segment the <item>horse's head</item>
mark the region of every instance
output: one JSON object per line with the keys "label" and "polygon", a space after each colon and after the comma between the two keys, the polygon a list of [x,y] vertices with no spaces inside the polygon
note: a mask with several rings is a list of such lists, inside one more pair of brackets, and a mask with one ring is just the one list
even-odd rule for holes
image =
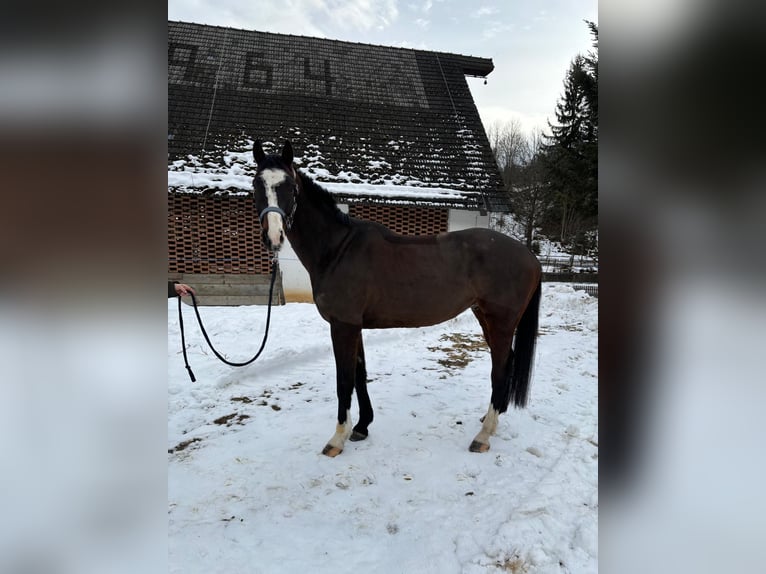
{"label": "horse's head", "polygon": [[254,142],[253,153],[257,168],[253,183],[256,209],[258,213],[262,229],[262,241],[269,250],[278,251],[284,243],[285,233],[290,228],[295,210],[298,190],[297,183],[297,174],[293,166],[293,152],[290,142],[286,141],[282,151],[281,156],[265,154],[260,141]]}

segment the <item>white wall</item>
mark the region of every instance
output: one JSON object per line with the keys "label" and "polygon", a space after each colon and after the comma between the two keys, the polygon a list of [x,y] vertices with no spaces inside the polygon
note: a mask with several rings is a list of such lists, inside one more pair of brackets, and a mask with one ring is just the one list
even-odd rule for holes
{"label": "white wall", "polygon": [[[308,274],[298,259],[290,245],[287,241],[281,250],[279,257],[280,266],[282,273],[282,283],[286,302],[313,302],[310,279]],[[489,217],[480,215],[478,211],[470,211],[449,209],[448,230],[455,231],[475,227],[487,228],[489,224]],[[339,209],[348,214],[348,204],[339,204]]]}
{"label": "white wall", "polygon": [[283,246],[279,254],[279,263],[282,275],[282,282],[285,299],[286,302],[313,302],[310,279],[308,274],[296,255],[288,241]]}
{"label": "white wall", "polygon": [[456,231],[475,227],[488,228],[489,224],[489,216],[487,215],[481,216],[478,211],[471,211],[451,209],[449,210],[448,229],[450,231]]}
{"label": "white wall", "polygon": [[[297,257],[291,245],[287,240],[279,255],[279,262],[282,274],[282,284],[286,302],[313,302],[312,290],[309,275]],[[344,204],[338,204],[338,208],[344,213],[348,213],[348,205]]]}

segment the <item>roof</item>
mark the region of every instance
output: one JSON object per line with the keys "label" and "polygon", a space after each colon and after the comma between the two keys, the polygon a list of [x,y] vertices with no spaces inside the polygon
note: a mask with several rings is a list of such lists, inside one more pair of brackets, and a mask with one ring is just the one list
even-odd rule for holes
{"label": "roof", "polygon": [[235,192],[249,190],[253,167],[250,152],[253,139],[261,139],[267,152],[277,153],[286,138],[293,144],[297,164],[338,197],[375,202],[408,201],[413,203],[495,211],[509,211],[500,175],[465,76],[486,77],[495,67],[489,58],[261,32],[170,21],[168,25],[168,118],[169,188],[190,191],[211,187]]}

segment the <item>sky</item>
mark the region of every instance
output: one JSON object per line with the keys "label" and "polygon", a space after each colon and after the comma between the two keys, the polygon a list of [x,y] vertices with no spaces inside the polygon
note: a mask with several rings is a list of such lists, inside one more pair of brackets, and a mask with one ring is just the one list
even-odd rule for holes
{"label": "sky", "polygon": [[[197,380],[190,383],[181,354],[177,300],[168,300],[168,509],[168,573],[336,574],[346,572],[447,574],[558,573],[596,574],[598,567],[598,300],[565,284],[543,283],[536,361],[527,409],[510,409],[501,417],[487,453],[468,452],[490,400],[490,358],[478,323],[470,310],[440,325],[415,329],[367,330],[363,333],[370,395],[375,413],[366,441],[347,442],[341,455],[329,459],[320,452],[336,428],[335,367],[328,327],[311,304],[291,303],[273,308],[268,342],[263,353],[253,365],[236,370],[219,362],[208,350],[189,306],[183,305],[189,360]],[[199,311],[216,347],[234,361],[251,358],[262,336],[266,316],[264,306],[205,307]],[[351,416],[356,421],[359,411],[354,397]]]}
{"label": "sky", "polygon": [[548,119],[553,119],[555,106],[562,92],[563,79],[570,62],[578,53],[585,54],[592,48],[592,39],[584,19],[598,23],[598,0],[509,0],[470,3],[459,0],[283,0],[278,2],[269,0],[168,0],[168,19],[172,20],[366,43],[428,50],[491,58],[496,69],[486,79],[468,78],[469,85],[486,130],[493,123],[517,119],[524,130],[546,129]]}

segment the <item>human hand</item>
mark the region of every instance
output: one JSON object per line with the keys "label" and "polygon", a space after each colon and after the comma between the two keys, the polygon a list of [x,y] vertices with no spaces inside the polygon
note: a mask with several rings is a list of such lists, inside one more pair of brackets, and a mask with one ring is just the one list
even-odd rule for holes
{"label": "human hand", "polygon": [[174,285],[176,293],[180,296],[186,296],[192,294],[197,295],[193,288],[183,283],[178,283]]}

